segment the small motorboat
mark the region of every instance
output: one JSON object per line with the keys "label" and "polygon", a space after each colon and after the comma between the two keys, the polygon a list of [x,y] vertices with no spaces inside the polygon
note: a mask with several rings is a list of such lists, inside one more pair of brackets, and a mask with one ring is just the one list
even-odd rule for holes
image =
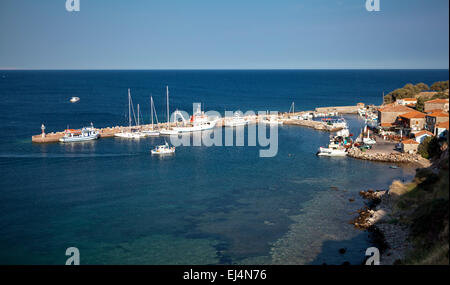
{"label": "small motorboat", "polygon": [[323,156],[338,157],[342,157],[347,155],[346,149],[342,147],[339,147],[330,145],[328,148],[322,147],[320,147],[318,152],[317,153],[318,156]]}
{"label": "small motorboat", "polygon": [[69,100],[71,103],[75,103],[79,101],[81,99],[78,97],[73,97]]}
{"label": "small motorboat", "polygon": [[168,143],[166,141],[164,145],[159,145],[155,147],[155,148],[151,150],[151,154],[160,155],[168,154],[172,154],[175,153],[175,147],[170,147]]}

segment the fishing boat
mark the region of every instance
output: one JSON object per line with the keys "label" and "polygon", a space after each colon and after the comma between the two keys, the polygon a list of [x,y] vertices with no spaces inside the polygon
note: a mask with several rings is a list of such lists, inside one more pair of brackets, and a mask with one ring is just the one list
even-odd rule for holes
{"label": "fishing boat", "polygon": [[225,118],[224,123],[225,126],[228,127],[233,127],[244,126],[248,124],[248,122],[243,116],[242,118],[238,112],[235,112],[234,116],[231,118]]}
{"label": "fishing boat", "polygon": [[99,132],[94,128],[92,123],[91,122],[91,127],[85,127],[80,130],[68,129],[65,130],[65,132],[64,136],[59,139],[59,141],[64,143],[73,142],[82,142],[87,141],[94,140],[99,138]]}
{"label": "fishing boat", "polygon": [[178,131],[179,133],[190,132],[195,132],[200,131],[209,130],[214,128],[218,120],[209,118],[201,109],[201,105],[198,105],[196,112],[190,117],[189,121],[186,120],[180,111],[175,111],[175,116],[180,116],[183,122],[183,126],[179,127],[173,127],[173,131]]}
{"label": "fishing boat", "polygon": [[158,155],[172,154],[175,153],[175,147],[170,147],[168,143],[166,141],[164,145],[159,145],[155,147],[155,148],[151,150],[151,154]]}
{"label": "fishing boat", "polygon": [[131,95],[130,90],[129,88],[128,90],[128,98],[129,112],[128,116],[129,118],[129,130],[124,132],[124,131],[115,134],[116,137],[134,139],[138,139],[143,138],[147,135],[146,134],[139,131],[139,104],[138,107],[138,115],[137,128],[133,128],[132,125],[132,121],[131,112],[133,112],[133,115],[136,121]]}
{"label": "fishing boat", "polygon": [[154,104],[152,96],[150,97],[151,107],[151,129],[149,130],[141,131],[148,136],[159,136],[160,134],[160,132],[154,129],[154,122],[153,118],[155,113],[155,118],[158,125],[158,121]]}
{"label": "fishing boat", "polygon": [[78,97],[71,97],[71,99],[69,100],[71,103],[75,103],[79,101],[81,99]]}

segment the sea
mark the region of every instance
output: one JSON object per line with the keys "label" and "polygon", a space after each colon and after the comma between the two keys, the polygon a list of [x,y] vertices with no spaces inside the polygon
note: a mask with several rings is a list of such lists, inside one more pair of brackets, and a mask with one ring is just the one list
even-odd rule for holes
{"label": "sea", "polygon": [[[370,232],[355,229],[349,222],[365,204],[358,194],[360,190],[388,188],[393,180],[407,181],[414,176],[415,170],[411,165],[392,169],[390,164],[343,158],[316,157],[316,150],[327,143],[331,134],[297,126],[280,126],[277,133],[278,151],[274,157],[259,157],[260,146],[179,146],[173,156],[161,158],[150,155],[150,148],[164,142],[162,137],[131,140],[107,138],[85,143],[64,144],[60,143],[40,144],[32,143],[31,136],[41,133],[42,123],[49,132],[86,126],[104,127],[128,124],[128,88],[135,105],[140,104],[141,123],[150,123],[150,95],[154,99],[159,121],[165,122],[166,85],[169,89],[171,111],[178,109],[192,113],[192,103],[199,102],[205,111],[288,111],[294,101],[296,111],[313,109],[317,107],[354,105],[359,102],[381,104],[383,95],[406,84],[423,82],[429,85],[436,81],[449,80],[449,70],[146,70],[74,71],[0,70],[0,264],[66,264],[66,248],[75,247],[79,250],[81,264],[358,264],[364,262],[366,249],[373,245]],[[352,134],[358,135],[365,122],[356,116],[347,115]],[[74,95],[81,99],[76,104],[68,101]]]}

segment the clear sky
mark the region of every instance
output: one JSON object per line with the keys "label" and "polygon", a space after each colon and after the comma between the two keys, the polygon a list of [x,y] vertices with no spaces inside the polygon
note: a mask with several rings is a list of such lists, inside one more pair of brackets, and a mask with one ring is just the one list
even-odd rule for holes
{"label": "clear sky", "polygon": [[80,0],[82,11],[69,13],[65,8],[65,0],[0,0],[0,69],[250,69],[295,68],[303,69],[366,68],[449,68],[449,0],[380,0],[381,12],[368,12],[365,8],[365,0],[135,0]]}

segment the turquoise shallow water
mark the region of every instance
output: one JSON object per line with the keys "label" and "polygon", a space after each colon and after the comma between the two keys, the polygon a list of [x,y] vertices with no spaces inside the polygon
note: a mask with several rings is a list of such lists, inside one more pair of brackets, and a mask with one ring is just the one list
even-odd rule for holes
{"label": "turquoise shallow water", "polygon": [[[259,158],[259,147],[179,147],[175,156],[162,159],[149,156],[150,147],[161,142],[160,138],[129,141],[114,138],[79,144],[32,144],[29,137],[37,132],[43,121],[51,131],[62,129],[68,124],[76,128],[93,121],[97,127],[126,122],[126,88],[136,89],[134,101],[143,105],[149,92],[161,93],[167,81],[173,88],[173,104],[188,110],[197,92],[209,109],[223,105],[228,109],[248,110],[252,104],[286,112],[293,98],[306,109],[311,108],[314,95],[325,105],[350,104],[356,101],[375,101],[378,96],[370,84],[373,74],[331,73],[328,80],[349,80],[345,88],[338,84],[335,94],[348,88],[348,94],[360,93],[358,100],[342,95],[329,96],[332,85],[319,92],[315,83],[328,76],[323,73],[284,73],[265,74],[236,72],[176,73],[156,72],[8,72],[0,85],[1,96],[0,177],[0,264],[65,264],[65,248],[72,246],[80,248],[82,264],[222,264],[239,263],[339,264],[345,261],[355,264],[363,261],[365,249],[370,245],[367,233],[354,230],[348,222],[363,202],[359,199],[350,204],[348,198],[357,198],[357,191],[368,188],[385,188],[393,179],[413,177],[414,170],[409,168],[392,169],[386,164],[354,160],[349,158],[319,158],[314,155],[317,148],[327,142],[329,134],[292,126],[284,126],[279,129],[279,152],[274,158]],[[394,73],[398,86],[406,76],[437,80],[449,75],[447,71],[399,71]],[[381,85],[393,85],[392,71],[374,74]],[[363,122],[349,116],[352,132],[357,133]],[[79,105],[65,103],[72,96],[82,97]],[[345,256],[338,253],[340,247],[349,248]],[[368,85],[367,94],[355,87]],[[280,95],[269,94],[268,90],[278,90]]]}

